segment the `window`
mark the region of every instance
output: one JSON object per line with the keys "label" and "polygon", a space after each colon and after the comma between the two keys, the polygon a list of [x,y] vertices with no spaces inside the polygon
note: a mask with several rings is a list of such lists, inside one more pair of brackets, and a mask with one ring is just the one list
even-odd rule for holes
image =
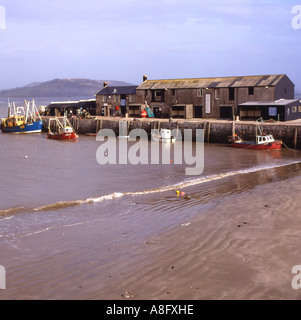
{"label": "window", "polygon": [[301,106],[298,106],[298,112],[301,112]]}
{"label": "window", "polygon": [[119,95],[115,95],[115,102],[118,102],[119,100]]}
{"label": "window", "polygon": [[249,95],[254,95],[254,87],[249,87],[248,91],[249,89]]}
{"label": "window", "polygon": [[277,107],[269,107],[269,116],[275,116],[273,117],[277,116]]}
{"label": "window", "polygon": [[220,99],[220,89],[215,89],[215,99],[218,100]]}
{"label": "window", "polygon": [[198,91],[197,89],[197,95],[198,97],[202,97],[203,95],[203,89],[199,89]]}
{"label": "window", "polygon": [[107,102],[107,96],[105,95],[103,95],[102,100],[102,102],[105,102],[103,103]]}
{"label": "window", "polygon": [[176,94],[176,90],[174,89],[172,89],[172,95],[175,96]]}
{"label": "window", "polygon": [[297,111],[297,106],[293,106],[292,109],[292,113],[296,113]]}
{"label": "window", "polygon": [[229,101],[234,101],[235,97],[235,88],[231,88],[233,87],[229,88]]}
{"label": "window", "polygon": [[153,91],[152,92],[152,101],[155,102],[164,102],[164,94],[165,90],[155,90]]}

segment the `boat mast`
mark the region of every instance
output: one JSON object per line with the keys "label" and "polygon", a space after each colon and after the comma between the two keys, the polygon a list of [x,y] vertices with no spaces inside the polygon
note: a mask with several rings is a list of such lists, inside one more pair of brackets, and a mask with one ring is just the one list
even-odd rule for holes
{"label": "boat mast", "polygon": [[29,115],[32,117],[32,114],[30,108],[30,101],[26,101],[25,99],[26,108],[25,121],[25,123],[27,123]]}
{"label": "boat mast", "polygon": [[32,114],[34,121],[36,117],[37,114],[39,119],[41,122],[42,120],[42,119],[38,110],[35,103],[34,98],[32,101]]}
{"label": "boat mast", "polygon": [[13,102],[13,106],[15,118],[17,116],[16,109],[15,102]]}
{"label": "boat mast", "polygon": [[8,99],[8,118],[10,118],[12,116],[11,111],[11,105],[9,101],[9,97]]}

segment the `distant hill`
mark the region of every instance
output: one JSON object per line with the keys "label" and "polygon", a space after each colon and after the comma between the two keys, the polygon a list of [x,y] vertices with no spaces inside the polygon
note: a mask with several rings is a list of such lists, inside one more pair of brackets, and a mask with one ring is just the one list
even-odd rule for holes
{"label": "distant hill", "polygon": [[67,97],[92,96],[98,92],[99,92],[103,85],[103,82],[108,82],[108,85],[115,86],[120,86],[133,85],[122,81],[108,80],[101,80],[79,79],[55,79],[50,81],[44,82],[35,82],[22,87],[18,87],[13,89],[4,90],[0,91],[0,98],[20,98],[53,97]]}

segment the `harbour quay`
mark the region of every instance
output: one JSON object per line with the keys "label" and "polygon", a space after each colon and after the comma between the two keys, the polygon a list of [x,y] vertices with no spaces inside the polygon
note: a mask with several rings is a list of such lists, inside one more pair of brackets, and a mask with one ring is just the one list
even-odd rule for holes
{"label": "harbour quay", "polygon": [[[132,118],[95,116],[95,117],[81,119],[74,117],[70,119],[70,123],[78,134],[95,134],[102,129],[112,129],[117,137],[119,133],[119,127],[120,121],[124,122],[128,132],[134,129],[143,129],[150,137],[152,129],[176,129],[180,130],[183,136],[185,129],[192,129],[193,138],[195,138],[196,129],[204,129],[204,142],[209,143],[213,143],[228,144],[228,137],[232,135],[234,131],[246,140],[253,140],[256,134],[257,125],[256,121],[236,121],[212,119],[174,119],[138,118]],[[297,149],[301,149],[301,119],[284,122],[264,122],[262,125],[264,131],[268,134],[272,134],[277,139],[282,140],[285,147]],[[42,116],[44,132],[47,130],[50,117]]]}

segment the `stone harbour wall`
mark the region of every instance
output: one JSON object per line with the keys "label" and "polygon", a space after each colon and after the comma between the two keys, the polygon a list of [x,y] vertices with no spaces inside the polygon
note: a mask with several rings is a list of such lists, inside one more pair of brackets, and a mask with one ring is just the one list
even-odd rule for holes
{"label": "stone harbour wall", "polygon": [[[142,119],[111,117],[96,117],[89,119],[82,119],[74,118],[69,120],[78,134],[83,134],[96,133],[101,129],[112,129],[118,137],[119,131],[119,122],[124,121],[128,129],[128,132],[134,129],[143,129],[150,135],[152,129],[179,129],[184,136],[184,129],[192,129],[194,139],[196,129],[204,129],[204,136],[205,142],[225,144],[228,143],[228,137],[232,135],[233,130],[245,140],[254,140],[257,126],[255,121],[234,121],[198,119],[187,120],[181,119],[149,119],[151,118]],[[265,123],[261,126],[267,134],[272,133],[275,139],[279,139],[283,141],[285,145],[291,148],[301,149],[301,121],[294,123],[285,123],[281,122]],[[49,117],[43,117],[44,127],[44,131],[47,131]]]}

